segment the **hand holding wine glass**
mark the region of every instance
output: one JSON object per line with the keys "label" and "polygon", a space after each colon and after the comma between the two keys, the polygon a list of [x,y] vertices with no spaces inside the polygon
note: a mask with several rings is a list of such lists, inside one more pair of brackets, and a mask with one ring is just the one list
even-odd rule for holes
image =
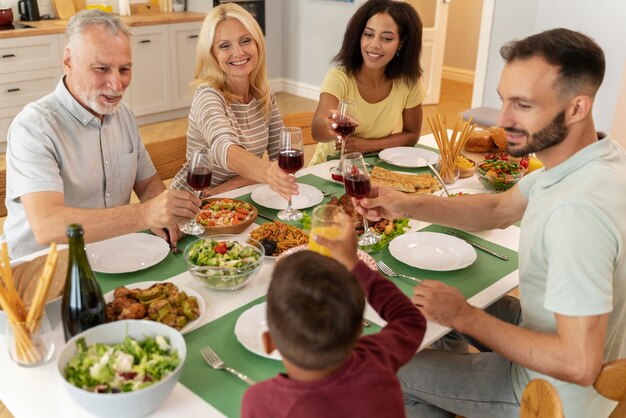
{"label": "hand holding wine glass", "polygon": [[338,113],[335,119],[336,126],[334,129],[341,137],[342,146],[341,154],[343,157],[344,151],[345,139],[354,133],[358,124],[356,117],[356,101],[345,99],[341,99],[337,108]]}
{"label": "hand holding wine glass", "polygon": [[343,181],[342,177],[343,173],[342,166],[342,162],[345,152],[345,144],[348,137],[354,133],[358,124],[356,118],[356,101],[345,99],[341,99],[337,108],[338,113],[334,119],[333,129],[340,137],[340,162],[338,167],[333,171],[331,173],[332,178],[338,181]]}
{"label": "hand holding wine glass", "polygon": [[[365,162],[361,153],[352,153],[344,155],[343,161],[344,186],[347,194],[352,197],[357,199],[361,199],[367,196],[371,189],[370,177]],[[364,234],[359,237],[358,246],[369,246],[375,244],[381,240],[381,235],[370,230],[366,216],[363,216]]]}
{"label": "hand holding wine glass", "polygon": [[[202,190],[210,186],[212,177],[212,158],[211,150],[206,147],[194,152],[190,161],[186,179],[189,186],[195,190],[199,198],[201,197]],[[195,216],[188,222],[180,226],[181,231],[189,235],[201,235],[204,231],[204,227],[196,222]]]}
{"label": "hand holding wine glass", "polygon": [[[301,129],[293,127],[282,127],[280,135],[280,146],[278,158],[279,167],[284,171],[292,175],[304,166],[303,142]],[[278,218],[282,220],[290,221],[302,219],[302,212],[292,207],[292,200],[290,196],[288,200],[287,208],[278,213]]]}

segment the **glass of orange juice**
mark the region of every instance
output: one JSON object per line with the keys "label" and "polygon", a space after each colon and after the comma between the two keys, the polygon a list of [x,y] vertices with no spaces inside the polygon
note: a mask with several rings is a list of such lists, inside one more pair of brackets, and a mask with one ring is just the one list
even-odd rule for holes
{"label": "glass of orange juice", "polygon": [[318,243],[313,240],[313,236],[316,235],[328,238],[338,238],[342,230],[340,228],[341,216],[344,212],[339,206],[331,205],[320,205],[313,210],[311,220],[311,227],[309,243],[309,249],[322,255],[331,256],[331,252],[327,247],[319,245]]}

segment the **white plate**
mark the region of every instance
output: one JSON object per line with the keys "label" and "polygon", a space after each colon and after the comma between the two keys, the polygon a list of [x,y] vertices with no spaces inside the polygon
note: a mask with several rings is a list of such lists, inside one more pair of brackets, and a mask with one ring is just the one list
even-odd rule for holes
{"label": "white plate", "polygon": [[448,271],[462,269],[472,264],[477,258],[477,254],[474,248],[461,239],[444,234],[431,232],[414,232],[405,234],[395,238],[390,242],[389,247],[390,252],[393,257],[402,262],[411,266],[426,270],[441,271]]}
{"label": "white plate", "polygon": [[267,354],[264,349],[261,335],[263,330],[267,330],[266,311],[266,301],[250,308],[241,314],[236,322],[234,331],[238,341],[249,351],[260,356],[279,361],[283,359],[278,351],[274,350],[271,354]]}
{"label": "white plate", "polygon": [[[461,192],[468,195],[475,194],[488,194],[491,192],[487,189],[476,187],[448,187],[448,192],[452,195]],[[445,197],[446,195],[445,190],[441,189],[440,191],[436,192],[437,195]]]}
{"label": "white plate", "polygon": [[124,273],[138,271],[152,266],[158,263],[166,257],[170,250],[168,243],[160,237],[154,235],[143,233],[133,233],[105,240],[86,244],[86,250],[90,265],[94,271],[105,273]]}
{"label": "white plate", "polygon": [[[256,203],[264,207],[279,210],[283,210],[287,208],[287,201],[277,193],[272,190],[268,184],[255,188],[251,194],[251,199]],[[310,185],[298,183],[299,194],[292,197],[292,205],[294,209],[302,209],[314,206],[320,203],[323,199],[323,193],[318,189]]]}
{"label": "white plate", "polygon": [[420,148],[410,147],[395,147],[382,150],[379,154],[379,158],[391,164],[402,167],[410,167],[414,168],[419,167],[426,167],[428,162],[435,165],[439,159],[439,155],[434,152]]}
{"label": "white plate", "polygon": [[[206,309],[205,301],[199,293],[194,290],[184,286],[176,285],[179,291],[183,291],[189,296],[197,297],[199,311],[199,317],[196,319],[187,323],[180,331],[183,335],[193,330],[197,325],[204,314]],[[165,283],[166,281],[162,282],[156,281],[145,281],[127,285],[125,287],[129,289],[146,289],[155,284],[160,283]],[[114,298],[114,290],[105,294],[104,297],[106,303],[112,302]]]}

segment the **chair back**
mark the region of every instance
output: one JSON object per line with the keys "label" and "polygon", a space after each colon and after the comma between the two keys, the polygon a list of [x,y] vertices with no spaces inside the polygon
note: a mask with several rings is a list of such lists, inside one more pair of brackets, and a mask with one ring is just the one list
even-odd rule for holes
{"label": "chair back", "polygon": [[561,401],[557,391],[552,384],[545,380],[541,379],[533,379],[527,385],[523,393],[520,408],[520,418],[564,418],[563,410]]}
{"label": "chair back", "polygon": [[597,392],[604,397],[619,402],[609,417],[610,418],[622,418],[626,417],[626,359],[620,359],[605,363],[593,385]]}
{"label": "chair back", "polygon": [[299,112],[297,113],[292,113],[288,114],[283,117],[284,125],[287,127],[298,127],[302,129],[303,144],[306,145],[316,144],[317,142],[313,139],[311,131],[311,124],[314,116],[314,112]]}

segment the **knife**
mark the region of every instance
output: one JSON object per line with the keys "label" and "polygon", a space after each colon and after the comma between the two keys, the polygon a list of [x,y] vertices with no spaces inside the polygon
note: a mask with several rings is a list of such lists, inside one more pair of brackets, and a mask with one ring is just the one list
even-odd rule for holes
{"label": "knife", "polygon": [[275,219],[269,216],[261,214],[260,212],[257,212],[257,216],[271,221],[275,221]]}
{"label": "knife", "polygon": [[462,237],[457,234],[449,230],[444,232],[447,234],[463,240],[470,245],[485,252],[489,254],[505,261],[506,261],[510,258],[509,257],[496,252],[484,246],[469,239]]}

